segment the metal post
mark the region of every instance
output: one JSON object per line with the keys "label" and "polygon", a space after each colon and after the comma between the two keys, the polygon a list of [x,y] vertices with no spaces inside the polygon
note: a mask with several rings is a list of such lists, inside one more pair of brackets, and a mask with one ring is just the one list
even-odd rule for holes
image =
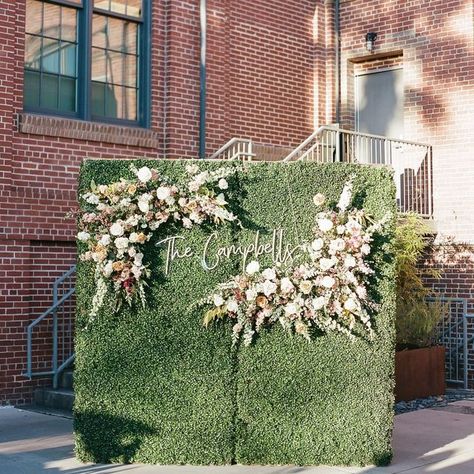
{"label": "metal post", "polygon": [[207,37],[207,7],[206,0],[200,0],[200,115],[199,138],[199,156],[201,159],[205,159],[206,147],[206,95],[207,91],[206,76],[206,59]]}
{"label": "metal post", "polygon": [[[54,374],[53,381],[53,388],[56,389],[57,387],[57,380],[56,373],[57,375],[58,353],[58,325],[57,312],[57,308],[55,308],[53,314],[53,342],[52,369]],[[56,305],[58,301],[58,285],[56,280],[53,286],[53,305]]]}
{"label": "metal post", "polygon": [[467,315],[464,311],[463,318],[463,358],[464,362],[463,367],[463,373],[464,389],[468,390],[468,339],[467,334],[468,330]]}

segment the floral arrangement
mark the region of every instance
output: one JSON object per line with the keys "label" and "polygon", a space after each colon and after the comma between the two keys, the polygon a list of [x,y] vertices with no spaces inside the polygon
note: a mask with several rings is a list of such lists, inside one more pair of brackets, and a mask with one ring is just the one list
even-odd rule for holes
{"label": "floral arrangement", "polygon": [[[205,314],[204,322],[206,326],[212,321],[226,317],[233,322],[232,342],[236,343],[242,336],[244,345],[249,345],[262,328],[278,322],[286,329],[300,335],[310,341],[313,328],[324,333],[334,331],[344,334],[353,340],[361,330],[372,338],[371,314],[377,309],[377,305],[369,299],[366,286],[367,276],[373,273],[369,259],[374,234],[382,228],[388,216],[378,222],[372,221],[363,209],[349,208],[352,198],[352,179],[345,185],[335,210],[321,211],[316,216],[313,240],[303,245],[304,262],[293,268],[271,267],[261,271],[258,261],[249,262],[244,274],[236,276],[226,283],[219,285],[212,295],[201,301],[199,305],[210,305],[211,309]],[[316,206],[321,207],[326,199],[324,195],[318,193],[313,199]]]}
{"label": "floral arrangement", "polygon": [[87,244],[88,250],[80,256],[81,260],[95,262],[96,293],[94,294],[90,318],[94,318],[103,304],[110,287],[112,284],[118,311],[124,301],[130,304],[137,298],[145,305],[145,291],[146,281],[150,276],[150,270],[144,260],[143,245],[168,222],[189,229],[206,221],[218,224],[235,221],[237,217],[227,209],[226,198],[222,192],[228,189],[227,177],[237,171],[236,167],[220,168],[214,171],[200,171],[196,164],[191,164],[186,167],[187,177],[185,184],[181,186],[174,184],[167,178],[159,174],[157,170],[144,167],[137,169],[132,165],[131,169],[135,175],[135,179],[125,179],[106,185],[91,184],[90,192],[85,193],[82,198],[88,204],[89,210],[79,213],[77,239]]}

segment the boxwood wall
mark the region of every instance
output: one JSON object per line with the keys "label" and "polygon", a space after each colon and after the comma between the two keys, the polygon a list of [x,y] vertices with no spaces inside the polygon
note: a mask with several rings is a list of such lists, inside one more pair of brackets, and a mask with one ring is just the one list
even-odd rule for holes
{"label": "boxwood wall", "polygon": [[[202,310],[189,310],[192,303],[207,294],[220,282],[241,271],[241,260],[223,262],[216,270],[205,272],[197,259],[176,260],[168,278],[162,274],[164,251],[150,243],[146,256],[154,271],[153,283],[149,289],[147,308],[124,309],[116,315],[110,307],[103,309],[96,321],[84,331],[94,289],[93,274],[88,264],[78,264],[78,312],[75,378],[75,426],[77,455],[82,461],[206,464],[385,464],[391,457],[390,443],[393,417],[394,299],[394,270],[390,250],[391,225],[375,244],[376,273],[369,288],[373,296],[381,305],[376,321],[377,338],[370,342],[361,339],[352,344],[344,336],[328,335],[308,343],[300,337],[292,337],[276,327],[266,331],[250,347],[231,349],[230,326],[222,323],[205,330],[202,326]],[[217,228],[220,244],[251,242],[257,229],[264,235],[274,228],[284,228],[287,241],[295,243],[310,236],[316,212],[311,200],[315,193],[322,192],[335,202],[348,176],[355,175],[354,187],[357,206],[365,206],[377,219],[387,211],[395,211],[394,185],[388,169],[339,164],[291,163],[254,163],[245,173],[239,172],[230,181],[231,205],[244,224],[243,231],[231,226]],[[130,175],[130,161],[86,161],[81,170],[80,191],[87,189],[92,179],[98,184],[111,182]],[[136,161],[135,166],[152,165],[171,178],[182,176],[185,161]],[[191,245],[200,247],[213,228],[196,228],[190,231],[176,229],[172,234],[182,233]],[[219,163],[201,162],[201,168],[217,167]],[[261,257],[261,266],[271,261]]]}

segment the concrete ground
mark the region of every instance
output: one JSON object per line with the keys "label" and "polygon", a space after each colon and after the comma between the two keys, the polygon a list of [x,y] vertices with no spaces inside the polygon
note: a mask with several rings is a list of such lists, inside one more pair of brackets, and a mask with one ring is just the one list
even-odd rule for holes
{"label": "concrete ground", "polygon": [[442,408],[424,410],[398,415],[395,419],[394,442],[394,459],[391,466],[385,468],[367,467],[363,468],[341,467],[304,467],[286,466],[264,467],[229,466],[217,467],[118,465],[81,464],[74,458],[73,449],[72,420],[66,418],[41,414],[12,408],[0,408],[0,474],[34,474],[38,473],[93,474],[117,473],[144,474],[325,474],[350,473],[385,474],[406,473],[410,474],[425,473],[474,474],[474,401],[459,401]]}

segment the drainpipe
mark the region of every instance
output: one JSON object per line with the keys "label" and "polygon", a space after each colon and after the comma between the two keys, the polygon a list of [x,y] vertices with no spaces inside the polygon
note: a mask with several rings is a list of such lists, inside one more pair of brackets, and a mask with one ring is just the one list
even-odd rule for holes
{"label": "drainpipe", "polygon": [[199,158],[204,159],[206,155],[206,58],[207,36],[207,9],[206,0],[200,0],[200,115],[199,138]]}
{"label": "drainpipe", "polygon": [[335,49],[336,47],[335,56],[335,88],[336,110],[336,123],[339,124],[340,122],[340,112],[341,98],[340,75],[340,0],[335,0]]}

